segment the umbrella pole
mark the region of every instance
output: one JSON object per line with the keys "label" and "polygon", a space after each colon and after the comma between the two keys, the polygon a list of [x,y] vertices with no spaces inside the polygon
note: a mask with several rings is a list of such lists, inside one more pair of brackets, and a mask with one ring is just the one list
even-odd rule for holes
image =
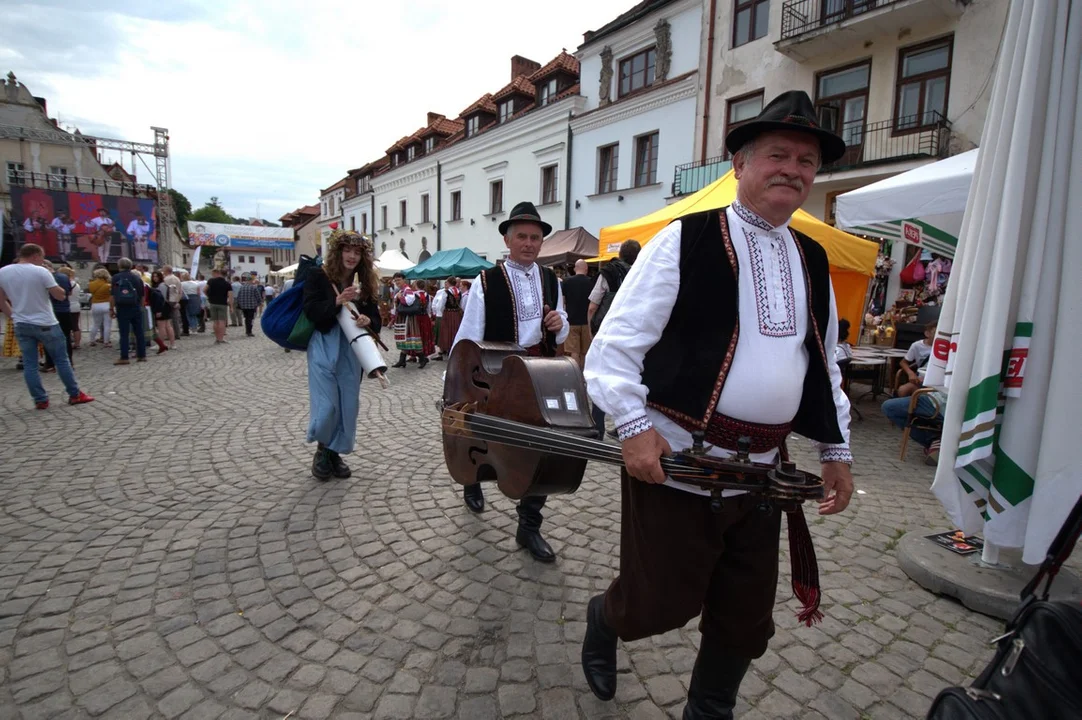
{"label": "umbrella pole", "polygon": [[993,566],[998,565],[999,561],[999,552],[1000,548],[994,544],[985,540],[984,546],[982,552],[981,560],[983,564]]}

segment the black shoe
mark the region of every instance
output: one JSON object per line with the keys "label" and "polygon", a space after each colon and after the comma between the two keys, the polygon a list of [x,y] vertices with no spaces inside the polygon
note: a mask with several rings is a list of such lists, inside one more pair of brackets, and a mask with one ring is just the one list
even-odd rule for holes
{"label": "black shoe", "polygon": [[350,478],[351,474],[351,470],[343,461],[339,453],[326,449],[324,452],[329,456],[329,461],[333,476],[340,479]]}
{"label": "black shoe", "polygon": [[429,361],[427,357],[425,356],[421,356],[419,360],[419,369],[423,369],[428,363]]}
{"label": "black shoe", "polygon": [[604,595],[598,595],[589,600],[587,612],[587,626],[582,647],[581,662],[585,678],[594,695],[604,701],[611,700],[615,696],[617,681],[617,634],[605,624],[603,608],[604,604]]}
{"label": "black shoe", "polygon": [[406,368],[406,355],[403,351],[400,355],[399,361],[391,366],[394,368]]}
{"label": "black shoe", "polygon": [[554,563],[556,556],[550,545],[544,539],[538,530],[533,530],[519,526],[516,535],[516,542],[519,546],[527,549],[532,557],[539,562],[546,563]]}
{"label": "black shoe", "polygon": [[683,720],[732,720],[740,684],[751,662],[750,658],[743,658],[729,655],[715,648],[704,637],[695,664],[689,689],[687,702],[683,714]]}
{"label": "black shoe", "polygon": [[463,487],[463,497],[466,507],[474,513],[480,513],[484,511],[485,507],[485,502],[482,487],[479,483]]}
{"label": "black shoe", "polygon": [[445,359],[443,354],[440,354],[433,358],[433,361],[441,362]]}
{"label": "black shoe", "polygon": [[327,480],[333,475],[333,468],[331,464],[328,451],[320,445],[315,452],[313,459],[311,470],[311,474],[318,480]]}

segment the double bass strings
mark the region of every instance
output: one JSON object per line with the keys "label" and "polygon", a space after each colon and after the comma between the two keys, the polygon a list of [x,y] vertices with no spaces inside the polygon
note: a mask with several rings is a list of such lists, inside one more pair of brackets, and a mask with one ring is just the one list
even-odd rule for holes
{"label": "double bass strings", "polygon": [[[620,466],[624,465],[621,450],[605,443],[479,413],[470,413],[448,408],[443,411],[446,418],[463,421],[469,428],[472,434],[479,439],[586,460],[592,460]],[[712,473],[705,469],[663,457],[660,464],[667,474],[683,477],[712,477]]]}

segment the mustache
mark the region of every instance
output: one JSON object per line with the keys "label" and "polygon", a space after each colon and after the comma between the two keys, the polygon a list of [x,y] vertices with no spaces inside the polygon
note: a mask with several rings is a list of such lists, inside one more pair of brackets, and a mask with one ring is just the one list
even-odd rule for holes
{"label": "mustache", "polygon": [[789,179],[780,176],[776,176],[767,181],[767,187],[780,186],[789,187],[798,191],[799,192],[803,192],[804,188],[804,183],[798,178]]}

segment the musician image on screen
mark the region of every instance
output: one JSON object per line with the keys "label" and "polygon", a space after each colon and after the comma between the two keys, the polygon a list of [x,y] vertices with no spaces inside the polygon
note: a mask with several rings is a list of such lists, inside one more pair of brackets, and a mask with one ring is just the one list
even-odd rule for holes
{"label": "musician image on screen", "polygon": [[[339,321],[344,307],[351,312],[353,324],[358,328],[369,328],[378,335],[381,323],[377,300],[379,279],[374,263],[371,241],[357,233],[337,229],[329,236],[324,264],[310,271],[303,283],[303,313],[315,327],[307,346],[308,381],[310,398],[310,419],[307,432],[307,442],[318,442],[311,466],[312,476],[320,480],[351,477],[351,471],[340,455],[352,453],[356,442],[359,396],[363,369]],[[225,323],[227,309],[223,303],[218,319]],[[258,287],[253,283],[249,288],[258,295]]]}
{"label": "musician image on screen", "polygon": [[[535,262],[544,238],[551,232],[551,226],[542,220],[532,202],[523,202],[515,206],[510,215],[498,228],[509,251],[509,257],[495,267],[482,272],[473,284],[473,290],[455,339],[455,346],[465,340],[516,343],[533,356],[554,357],[556,346],[564,341],[569,331],[558,280],[552,270]],[[556,554],[540,534],[545,495],[523,497],[517,505],[518,523],[515,542],[526,549],[534,559],[546,563],[554,562]],[[484,510],[485,504],[481,483],[476,483],[462,488],[466,508],[478,513]]]}
{"label": "musician image on screen", "polygon": [[133,244],[133,253],[135,258],[142,259],[150,259],[149,250],[150,224],[146,219],[142,212],[136,212],[134,219],[127,226],[126,232]]}
{"label": "musician image on screen", "polygon": [[58,241],[58,250],[62,259],[66,260],[72,255],[74,248],[74,237],[73,233],[76,223],[68,213],[59,213],[48,226],[56,232]]}
{"label": "musician image on screen", "polygon": [[[814,106],[805,92],[789,91],[770,102],[756,119],[733,130],[725,138],[738,182],[737,199],[727,208],[692,213],[672,222],[647,242],[617,293],[586,358],[584,373],[591,399],[614,419],[626,468],[621,477],[621,537],[619,573],[608,589],[588,602],[581,660],[586,681],[598,699],[613,699],[617,683],[617,640],[633,641],[681,628],[698,615],[701,639],[682,718],[732,718],[740,684],[752,660],[763,655],[774,632],[773,611],[777,584],[781,514],[787,513],[795,596],[803,606],[797,617],[809,626],[820,619],[818,571],[801,500],[816,498],[820,515],[843,511],[853,492],[849,443],[849,406],[834,357],[838,320],[826,253],[818,243],[788,226],[791,216],[807,198],[819,167],[841,158],[846,146],[840,137],[819,127]],[[692,482],[677,482],[662,466],[662,457],[673,454],[712,461],[722,467],[766,467],[772,484],[755,488],[738,469],[720,473],[741,487],[711,492]],[[815,442],[822,478],[802,474],[786,459],[785,442],[791,430]],[[814,477],[816,495],[790,495]],[[793,472],[799,482],[784,482]]]}
{"label": "musician image on screen", "polygon": [[86,225],[91,231],[91,242],[97,249],[98,258],[101,263],[108,263],[112,236],[115,231],[115,224],[105,207],[98,208],[98,215],[88,221]]}

